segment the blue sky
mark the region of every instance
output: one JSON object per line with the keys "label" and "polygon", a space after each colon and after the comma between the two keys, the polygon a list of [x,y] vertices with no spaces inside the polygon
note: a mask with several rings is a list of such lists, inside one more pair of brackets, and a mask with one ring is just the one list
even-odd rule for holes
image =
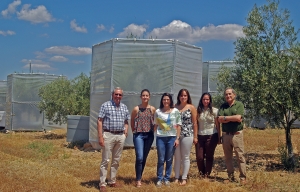
{"label": "blue sky", "polygon": [[[265,4],[267,0],[159,0],[146,1],[138,0],[130,0],[126,1],[120,0],[47,0],[0,0],[0,80],[6,80],[8,75],[15,72],[23,73],[29,73],[29,65],[31,61],[32,71],[67,76],[72,79],[82,72],[89,74],[91,67],[92,45],[114,38],[126,38],[131,32],[141,38],[156,37],[160,39],[177,39],[203,48],[203,61],[214,61],[234,58],[234,47],[233,43],[237,37],[243,36],[242,28],[246,23],[246,17],[255,4],[260,5]],[[287,8],[291,14],[291,18],[296,29],[300,29],[300,18],[299,14],[300,0],[283,0],[279,3],[281,8]]]}

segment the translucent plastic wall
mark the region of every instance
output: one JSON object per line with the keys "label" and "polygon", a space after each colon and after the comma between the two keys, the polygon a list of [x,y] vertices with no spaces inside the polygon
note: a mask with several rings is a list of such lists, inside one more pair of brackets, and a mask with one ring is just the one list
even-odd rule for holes
{"label": "translucent plastic wall", "polygon": [[37,106],[40,101],[40,97],[38,95],[39,89],[46,84],[51,82],[59,77],[54,75],[44,74],[35,74],[30,73],[26,74],[12,74],[7,76],[7,82],[8,90],[7,94],[6,123],[6,128],[12,130],[19,130],[36,131],[43,130],[45,123],[44,115],[40,111]]}
{"label": "translucent plastic wall", "polygon": [[[176,102],[177,93],[180,89],[185,88],[189,90],[194,104],[196,105],[202,92],[202,49],[197,47],[174,40],[126,39],[113,39],[93,46],[91,80],[91,93],[90,126],[89,140],[94,146],[98,144],[97,121],[98,115],[101,104],[111,99],[111,93],[114,87],[122,87],[124,96],[121,101],[129,107],[130,114],[134,106],[140,104],[140,91],[146,88],[150,90],[151,94],[150,104],[158,108],[162,93],[168,92],[174,95],[174,102]],[[127,146],[133,146],[131,130],[125,144]]]}
{"label": "translucent plastic wall", "polygon": [[0,111],[5,111],[6,106],[6,102],[7,88],[7,81],[0,81]]}
{"label": "translucent plastic wall", "polygon": [[[220,71],[220,69],[222,66],[229,67],[234,67],[235,65],[236,64],[232,61],[209,61],[207,62],[203,62],[203,66],[202,75],[203,76],[202,81],[202,88],[203,92],[208,92],[213,93],[217,92],[217,82],[215,79]],[[250,121],[250,127],[265,128],[268,124],[265,118],[259,117],[258,119],[254,119]],[[292,127],[296,127],[299,128],[300,126],[300,121],[298,120],[297,120],[293,123]],[[274,124],[270,125],[268,126],[274,126]]]}
{"label": "translucent plastic wall", "polygon": [[235,63],[232,61],[209,61],[207,62],[203,62],[203,71],[202,76],[203,74],[202,84],[203,92],[208,92],[212,93],[217,92],[217,83],[216,79],[215,79],[220,71],[220,68],[223,66],[227,67],[231,67],[235,66]]}

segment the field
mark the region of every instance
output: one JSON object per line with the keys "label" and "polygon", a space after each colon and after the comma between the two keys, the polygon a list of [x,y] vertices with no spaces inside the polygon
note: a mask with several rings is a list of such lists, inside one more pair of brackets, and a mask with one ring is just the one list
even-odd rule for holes
{"label": "field", "polygon": [[[66,142],[66,130],[59,129],[48,132],[22,132],[0,133],[0,191],[6,192],[21,191],[92,191],[99,191],[99,166],[101,159],[101,152],[77,145],[77,146]],[[193,147],[191,154],[191,165],[188,183],[185,187],[172,183],[170,187],[163,187],[159,189],[155,188],[156,174],[156,149],[150,151],[142,182],[143,184],[141,188],[135,188],[135,175],[134,166],[135,158],[134,149],[128,148],[124,150],[117,177],[118,181],[122,183],[124,187],[117,189],[113,189],[108,187],[108,191],[170,191],[174,192],[185,191],[300,191],[300,172],[299,168],[295,173],[290,173],[285,171],[280,163],[280,157],[277,149],[279,140],[284,142],[284,130],[275,129],[257,130],[249,128],[245,130],[244,138],[246,150],[248,182],[242,186],[238,183],[223,183],[227,177],[221,145],[217,147],[215,157],[215,164],[213,174],[214,178],[209,180],[199,178],[197,172],[197,166],[195,160],[195,151]],[[300,130],[295,128],[292,132],[294,151],[299,161],[300,143]]]}

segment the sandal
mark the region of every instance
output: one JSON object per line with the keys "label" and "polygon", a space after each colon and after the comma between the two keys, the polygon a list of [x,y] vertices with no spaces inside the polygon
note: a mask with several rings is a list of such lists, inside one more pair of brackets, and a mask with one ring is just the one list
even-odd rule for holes
{"label": "sandal", "polygon": [[139,187],[137,188],[141,187],[142,184],[141,181],[137,181],[136,183],[136,187]]}
{"label": "sandal", "polygon": [[185,179],[184,178],[180,184],[180,186],[183,186],[187,184],[187,180]]}

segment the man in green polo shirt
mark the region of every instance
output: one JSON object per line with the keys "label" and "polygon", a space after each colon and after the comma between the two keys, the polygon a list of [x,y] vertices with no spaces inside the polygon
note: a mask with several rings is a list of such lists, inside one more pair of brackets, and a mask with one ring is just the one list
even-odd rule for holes
{"label": "man in green polo shirt", "polygon": [[235,100],[236,98],[236,93],[234,89],[230,88],[226,88],[224,94],[226,102],[220,106],[218,116],[218,120],[222,125],[222,132],[223,147],[228,176],[230,181],[234,181],[233,153],[233,149],[238,159],[239,170],[240,174],[239,176],[241,184],[244,184],[246,181],[246,161],[244,155],[243,129],[243,124],[242,122],[244,114],[244,105],[240,102]]}

